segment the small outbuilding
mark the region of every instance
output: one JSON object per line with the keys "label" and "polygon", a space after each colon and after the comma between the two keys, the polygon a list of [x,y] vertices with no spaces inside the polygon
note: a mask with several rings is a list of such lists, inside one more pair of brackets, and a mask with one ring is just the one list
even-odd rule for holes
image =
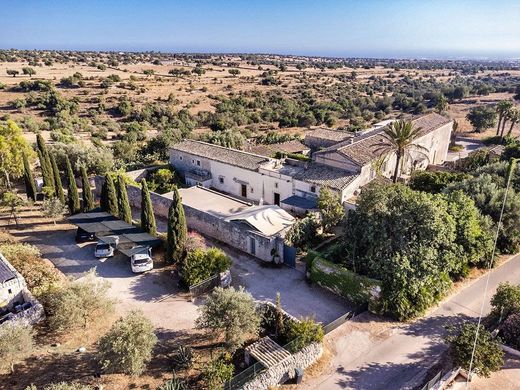
{"label": "small outbuilding", "polygon": [[[284,236],[295,222],[295,218],[276,205],[255,205],[200,186],[195,186],[179,190],[186,216],[187,224],[189,228],[228,244],[263,260],[294,265],[294,251],[284,245]],[[162,195],[172,199],[172,192]]]}

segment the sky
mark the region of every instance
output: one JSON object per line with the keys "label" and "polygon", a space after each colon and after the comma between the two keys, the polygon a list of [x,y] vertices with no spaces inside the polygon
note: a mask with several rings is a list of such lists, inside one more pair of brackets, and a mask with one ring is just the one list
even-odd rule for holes
{"label": "sky", "polygon": [[439,58],[520,58],[520,0],[362,0],[358,1],[340,0],[185,0],[30,0],[18,1],[0,0],[4,2],[0,44],[0,48],[139,51],[148,50],[171,52],[227,52],[270,53],[346,57]]}

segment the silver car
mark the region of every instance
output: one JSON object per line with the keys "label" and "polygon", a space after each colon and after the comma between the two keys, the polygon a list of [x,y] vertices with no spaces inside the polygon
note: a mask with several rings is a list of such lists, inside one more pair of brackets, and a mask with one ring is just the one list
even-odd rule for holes
{"label": "silver car", "polygon": [[106,236],[99,240],[96,246],[94,254],[96,258],[106,258],[114,256],[114,252],[119,242],[119,236]]}

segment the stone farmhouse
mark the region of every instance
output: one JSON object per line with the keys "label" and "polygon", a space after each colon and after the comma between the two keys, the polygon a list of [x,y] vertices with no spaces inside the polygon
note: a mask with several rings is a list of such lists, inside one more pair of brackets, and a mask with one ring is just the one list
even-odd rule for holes
{"label": "stone farmhouse", "polygon": [[[277,159],[266,156],[192,140],[186,140],[174,145],[170,151],[170,164],[183,175],[188,185],[198,185],[216,190],[241,199],[261,204],[273,204],[291,212],[300,213],[316,208],[316,200],[321,188],[327,187],[339,194],[343,203],[356,194],[361,187],[367,184],[379,175],[390,177],[395,167],[395,155],[382,156],[377,153],[375,146],[385,141],[382,134],[389,121],[385,121],[371,129],[356,134],[324,129],[317,129],[307,134],[304,143],[315,151],[312,155],[312,161],[304,162],[288,158],[284,159]],[[427,149],[426,155],[417,153],[404,160],[399,173],[404,177],[415,169],[424,169],[431,164],[441,164],[446,159],[453,123],[450,119],[434,113],[430,113],[411,120],[414,126],[421,129],[420,136],[414,143]]]}

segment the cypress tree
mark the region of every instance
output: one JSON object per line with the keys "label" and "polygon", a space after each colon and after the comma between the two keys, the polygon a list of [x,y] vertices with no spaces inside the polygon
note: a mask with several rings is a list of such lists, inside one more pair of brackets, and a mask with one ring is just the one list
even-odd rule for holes
{"label": "cypress tree", "polygon": [[36,194],[37,192],[35,182],[31,168],[29,163],[27,154],[24,151],[23,154],[24,176],[26,191],[26,192],[28,199],[33,199],[31,200],[36,201]]}
{"label": "cypress tree", "polygon": [[106,197],[105,202],[105,210],[111,214],[116,217],[120,214],[117,206],[117,199],[116,188],[114,184],[114,180],[110,174],[107,174],[105,177]]}
{"label": "cypress tree", "polygon": [[81,166],[82,186],[83,208],[83,210],[86,212],[93,210],[95,207],[94,201],[94,197],[91,190],[88,178],[88,175],[85,166]]}
{"label": "cypress tree", "polygon": [[71,215],[80,212],[81,208],[78,190],[75,179],[74,173],[68,156],[65,156],[66,167],[68,179],[68,189],[67,193],[69,210]]}
{"label": "cypress tree", "polygon": [[187,233],[186,219],[180,196],[176,187],[173,187],[173,193],[172,202],[169,209],[168,219],[167,240],[167,261],[176,262],[182,259]]}
{"label": "cypress tree", "polygon": [[142,197],[141,202],[141,229],[153,235],[156,235],[156,223],[154,213],[148,188],[147,183],[144,178],[141,183],[142,187],[141,192]]}
{"label": "cypress tree", "polygon": [[131,210],[128,198],[127,189],[126,184],[122,175],[118,175],[118,210],[119,218],[124,221],[131,224],[132,222],[132,217]]}
{"label": "cypress tree", "polygon": [[101,188],[99,203],[100,201],[100,207],[103,211],[107,211],[107,182],[106,175]]}
{"label": "cypress tree", "polygon": [[54,189],[55,186],[53,172],[51,162],[47,148],[42,136],[39,133],[37,136],[37,145],[38,155],[42,172],[44,186]]}
{"label": "cypress tree", "polygon": [[65,200],[62,182],[61,180],[60,173],[58,169],[56,161],[55,156],[51,154],[50,157],[55,187],[55,194],[62,204],[65,204]]}

